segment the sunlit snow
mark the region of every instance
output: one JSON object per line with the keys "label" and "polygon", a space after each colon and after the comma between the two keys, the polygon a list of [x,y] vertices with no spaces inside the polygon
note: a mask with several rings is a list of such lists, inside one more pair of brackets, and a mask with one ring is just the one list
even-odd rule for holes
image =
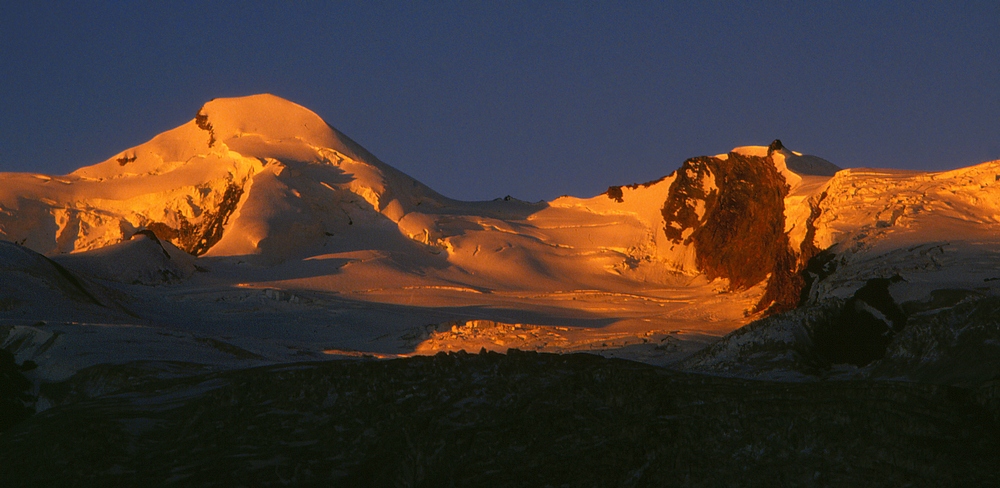
{"label": "sunlit snow", "polygon": [[[0,173],[0,238],[47,256],[81,279],[77,287],[43,259],[16,255],[15,245],[3,246],[1,285],[7,297],[0,308],[0,341],[40,365],[38,375],[56,380],[90,364],[157,358],[228,367],[344,355],[386,357],[454,350],[590,351],[659,364],[672,363],[761,315],[752,312],[766,284],[731,291],[726,279],[708,280],[699,270],[694,246],[668,240],[662,210],[676,175],[645,184],[619,187],[620,194],[529,203],[507,198],[473,203],[451,200],[382,162],[307,109],[271,95],[211,100],[190,122],[102,162],[62,176]],[[845,259],[841,276],[821,286],[829,293],[848,293],[853,285],[879,273],[905,273],[908,281],[893,292],[913,297],[930,291],[928,283],[944,281],[996,293],[998,266],[995,254],[1000,246],[1000,161],[939,174],[855,169],[839,171],[825,160],[782,149],[771,154],[765,145],[733,149],[738,154],[769,157],[790,188],[784,202],[785,231],[796,254],[810,238],[818,249],[833,247]],[[94,300],[69,296],[60,286],[87,291]],[[714,176],[701,189],[707,194],[719,189]],[[697,201],[697,219],[705,218],[705,202]],[[924,253],[931,243],[941,249],[939,254]],[[134,233],[152,229],[160,239]]]}

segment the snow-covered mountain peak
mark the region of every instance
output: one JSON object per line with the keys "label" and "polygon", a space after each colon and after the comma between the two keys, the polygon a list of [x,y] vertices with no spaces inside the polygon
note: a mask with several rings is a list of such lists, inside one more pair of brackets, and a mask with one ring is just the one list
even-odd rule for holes
{"label": "snow-covered mountain peak", "polygon": [[[181,126],[158,135],[148,142],[124,151],[101,163],[77,170],[72,174],[83,178],[101,180],[125,177],[167,173],[195,160],[226,159],[232,150],[242,156],[262,160],[267,158],[308,162],[323,160],[323,151],[356,160],[376,160],[372,156],[313,112],[297,104],[270,94],[263,94],[243,97],[214,99],[201,107],[193,119]],[[211,161],[198,164],[202,166]]]}
{"label": "snow-covered mountain peak", "polygon": [[[19,217],[0,224],[3,233],[43,253],[78,252],[116,244],[145,228],[193,255],[201,255],[216,247],[215,254],[260,254],[263,246],[291,251],[332,235],[367,211],[396,222],[419,205],[431,209],[448,199],[382,162],[306,108],[276,96],[266,95],[214,99],[200,108],[192,120],[97,164],[80,169],[59,180],[64,185],[49,185],[50,177],[4,177],[10,184],[0,191],[0,204],[21,208]],[[34,204],[18,202],[37,202],[38,218],[24,219],[23,212]],[[294,232],[296,221],[309,231]]]}
{"label": "snow-covered mountain peak", "polygon": [[235,98],[219,98],[206,103],[198,113],[194,121],[197,126],[208,133],[210,138],[242,154],[258,157],[283,157],[281,148],[298,145],[310,147],[331,149],[355,160],[368,159],[366,153],[363,157],[355,152],[359,147],[344,135],[326,123],[319,115],[299,105],[269,93]]}

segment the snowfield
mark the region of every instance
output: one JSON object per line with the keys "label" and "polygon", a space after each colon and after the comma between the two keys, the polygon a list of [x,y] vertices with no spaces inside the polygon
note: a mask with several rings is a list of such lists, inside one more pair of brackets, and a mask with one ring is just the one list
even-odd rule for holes
{"label": "snowfield", "polygon": [[[590,352],[660,365],[675,364],[754,320],[832,299],[847,300],[872,279],[899,277],[888,289],[896,304],[931,300],[940,289],[965,290],[985,298],[1000,294],[1000,161],[942,173],[841,169],[819,158],[791,151],[781,145],[740,147],[727,154],[692,159],[658,181],[610,188],[604,195],[530,203],[511,198],[471,203],[449,199],[384,163],[305,108],[273,95],[209,101],[190,122],[104,161],[63,176],[0,173],[0,281],[0,342],[21,361],[35,361],[35,381],[59,381],[88,366],[145,360],[174,361],[224,368],[334,357],[399,357],[460,350]],[[819,256],[831,269],[817,273],[806,268]]]}

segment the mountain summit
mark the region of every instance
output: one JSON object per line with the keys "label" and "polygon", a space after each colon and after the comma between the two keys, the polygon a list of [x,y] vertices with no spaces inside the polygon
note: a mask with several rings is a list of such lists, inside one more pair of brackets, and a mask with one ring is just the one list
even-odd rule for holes
{"label": "mountain summit", "polygon": [[100,248],[126,239],[144,227],[192,254],[270,254],[279,261],[290,247],[308,244],[351,223],[355,212],[374,211],[397,221],[406,210],[426,201],[446,202],[439,194],[383,163],[307,109],[272,95],[258,95],[239,98],[217,99],[205,104],[191,121],[98,164],[80,169],[66,176],[52,178],[39,175],[10,175],[4,198],[19,213],[9,214],[3,227],[5,235],[43,253],[77,252]]}
{"label": "mountain summit", "polygon": [[71,174],[90,179],[104,179],[166,173],[195,158],[203,158],[210,155],[226,156],[230,150],[247,157],[312,161],[318,157],[314,150],[321,148],[338,153],[355,160],[371,160],[373,164],[383,165],[366,151],[308,109],[287,100],[268,94],[243,97],[215,99],[205,104],[191,121],[175,129],[166,132],[139,146],[126,150],[104,162],[77,170]]}

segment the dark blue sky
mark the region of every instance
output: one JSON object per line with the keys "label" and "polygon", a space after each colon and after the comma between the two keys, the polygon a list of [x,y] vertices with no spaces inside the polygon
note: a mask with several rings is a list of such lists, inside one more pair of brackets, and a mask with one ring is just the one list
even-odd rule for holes
{"label": "dark blue sky", "polygon": [[99,161],[187,121],[211,98],[270,92],[310,108],[384,160],[447,195],[464,199],[489,199],[509,194],[526,200],[550,199],[562,194],[591,196],[613,185],[653,180],[676,169],[684,159],[781,138],[789,148],[821,156],[839,165],[947,170],[1000,157],[1000,2],[802,2],[730,3],[608,2],[406,2],[392,3],[272,2],[157,2],[157,6],[135,5],[146,2],[46,4],[36,1],[0,3],[0,171],[29,171],[62,174]]}

